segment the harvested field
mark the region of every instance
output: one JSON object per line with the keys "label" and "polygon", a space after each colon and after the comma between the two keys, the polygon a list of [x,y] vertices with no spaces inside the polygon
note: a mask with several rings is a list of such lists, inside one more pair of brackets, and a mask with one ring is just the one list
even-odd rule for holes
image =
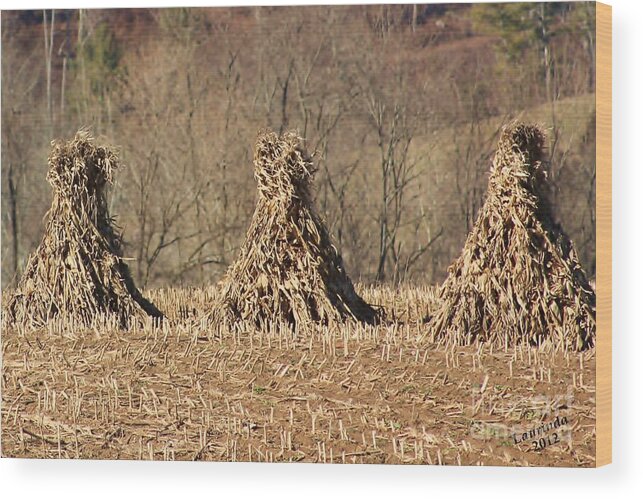
{"label": "harvested field", "polygon": [[[579,352],[557,348],[547,341],[538,347],[523,345],[498,348],[489,343],[464,346],[431,342],[420,319],[433,307],[433,289],[405,287],[398,289],[357,287],[366,302],[384,307],[400,321],[392,325],[338,324],[293,333],[287,326],[232,331],[205,325],[200,319],[210,309],[216,288],[151,290],[150,297],[167,315],[167,320],[154,328],[151,321],[125,332],[117,327],[82,327],[54,322],[41,329],[3,327],[2,428],[2,456],[9,457],[241,461],[479,465],[593,466],[595,449],[595,349]],[[559,441],[535,451],[530,440],[516,443],[522,433],[552,422],[558,417],[567,420],[557,431]]]}

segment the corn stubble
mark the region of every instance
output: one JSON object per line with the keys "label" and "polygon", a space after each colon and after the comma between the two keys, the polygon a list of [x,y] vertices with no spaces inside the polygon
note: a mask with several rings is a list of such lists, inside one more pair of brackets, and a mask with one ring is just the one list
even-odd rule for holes
{"label": "corn stubble", "polygon": [[[423,296],[389,287],[359,288],[365,299],[402,312],[410,299],[410,321],[373,325],[352,321],[304,330],[295,335],[289,324],[280,322],[263,329],[248,324],[239,328],[217,328],[184,319],[184,303],[194,303],[197,317],[208,309],[211,287],[198,294],[196,290],[150,290],[150,297],[167,315],[162,323],[136,323],[127,332],[108,324],[89,328],[70,322],[37,329],[12,327],[3,330],[2,423],[2,452],[4,457],[288,462],[540,466],[593,466],[595,462],[595,349],[582,352],[563,351],[547,341],[536,347],[524,344],[498,349],[491,343],[477,343],[467,346],[445,345],[420,339],[426,326],[413,315],[426,312]],[[560,436],[562,442],[535,453],[530,442],[515,444],[510,433],[526,431],[551,420],[558,414],[565,415],[571,423]]]}
{"label": "corn stubble", "polygon": [[[255,153],[255,171],[259,192],[255,213],[241,252],[218,287],[151,290],[150,297],[166,313],[163,321],[131,321],[130,316],[145,309],[120,256],[120,242],[106,210],[102,187],[111,180],[117,159],[106,149],[96,148],[84,134],[53,149],[50,177],[55,193],[45,235],[8,307],[13,319],[3,329],[2,454],[9,457],[292,462],[552,466],[593,466],[595,462],[595,349],[574,350],[594,344],[594,297],[572,248],[548,210],[542,158],[543,135],[538,128],[515,125],[504,131],[496,157],[486,203],[461,255],[443,286],[353,286],[322,222],[314,212],[310,189],[314,168],[296,135],[261,134]],[[558,414],[569,418],[560,443],[534,453],[530,442],[516,443],[512,436],[552,420]],[[118,325],[129,319],[127,332]],[[89,326],[86,318],[98,314]]]}
{"label": "corn stubble", "polygon": [[112,183],[114,173],[120,166],[118,156],[107,147],[98,146],[88,132],[81,130],[69,142],[53,141],[47,178],[53,189],[52,206],[47,214],[44,235],[38,247],[30,257],[23,274],[5,309],[4,315],[7,322],[23,325],[43,326],[53,320],[70,320],[87,326],[101,317],[105,317],[125,328],[132,319],[142,319],[148,316],[161,317],[159,310],[142,296],[133,281],[122,254],[122,239],[108,210],[105,191],[106,186]]}
{"label": "corn stubble", "polygon": [[561,348],[584,349],[593,346],[596,331],[595,312],[595,294],[580,265],[572,243],[554,219],[550,206],[543,150],[546,135],[538,126],[513,123],[503,129],[494,159],[485,202],[460,256],[450,267],[437,299],[440,304],[429,320],[429,334],[446,342],[466,344],[476,340],[490,341],[498,345],[526,342],[537,344],[548,338]]}
{"label": "corn stubble", "polygon": [[293,132],[279,136],[271,131],[259,135],[254,154],[254,173],[258,188],[257,203],[245,241],[235,262],[228,270],[220,285],[220,295],[210,315],[214,322],[236,323],[240,321],[260,326],[281,321],[297,328],[306,327],[309,323],[326,324],[352,319],[370,323],[377,321],[378,313],[357,294],[338,253],[323,222],[314,209],[311,191],[311,185],[316,169],[311,159],[303,148],[301,139]]}

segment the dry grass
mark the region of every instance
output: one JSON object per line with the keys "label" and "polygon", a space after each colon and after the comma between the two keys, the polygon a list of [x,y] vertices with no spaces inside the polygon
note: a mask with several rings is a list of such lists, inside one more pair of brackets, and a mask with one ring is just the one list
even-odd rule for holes
{"label": "dry grass", "polygon": [[[287,323],[272,323],[267,329],[212,327],[197,320],[211,307],[216,288],[151,291],[151,298],[168,313],[162,325],[136,325],[128,332],[106,325],[89,328],[73,323],[51,323],[44,328],[7,327],[3,328],[2,429],[2,456],[20,457],[253,461],[304,461],[309,462],[594,466],[595,389],[594,350],[579,352],[564,351],[547,341],[537,348],[522,344],[499,349],[489,342],[467,346],[443,345],[422,340],[426,327],[416,319],[425,316],[433,295],[430,289],[360,288],[365,300],[385,307],[409,322],[375,326],[356,322],[302,328],[295,336]],[[529,442],[515,444],[510,435],[552,420],[555,415],[567,415],[570,424],[560,443],[535,452]]]}
{"label": "dry grass", "polygon": [[460,256],[452,265],[438,296],[440,305],[430,318],[429,329],[433,337],[464,344],[477,340],[490,341],[497,345],[513,344],[524,341],[535,345],[548,338],[561,348],[584,349],[593,346],[595,334],[595,294],[580,265],[572,243],[554,219],[548,200],[548,185],[543,157],[544,135],[540,127],[514,123],[503,129],[494,160],[485,202]]}
{"label": "dry grass", "polygon": [[220,298],[212,309],[211,317],[215,323],[223,321],[233,324],[240,321],[268,327],[273,321],[282,321],[299,328],[311,323],[341,322],[348,318],[371,323],[375,322],[378,313],[357,294],[323,222],[314,210],[311,189],[315,166],[303,147],[301,139],[295,133],[287,133],[281,136],[268,132],[260,134],[255,148],[254,161],[254,172],[258,187],[257,203],[245,241],[235,262],[228,270],[221,283]]}
{"label": "dry grass", "polygon": [[48,180],[53,188],[53,202],[46,218],[45,232],[40,245],[30,257],[25,270],[3,314],[7,322],[38,327],[57,319],[72,320],[87,326],[102,317],[121,326],[127,326],[131,320],[150,316],[161,317],[160,312],[140,294],[131,277],[127,266],[122,257],[122,239],[108,211],[104,187],[112,183],[114,173],[120,165],[116,154],[107,147],[97,146],[88,132],[80,131],[70,142],[54,142],[49,161]]}

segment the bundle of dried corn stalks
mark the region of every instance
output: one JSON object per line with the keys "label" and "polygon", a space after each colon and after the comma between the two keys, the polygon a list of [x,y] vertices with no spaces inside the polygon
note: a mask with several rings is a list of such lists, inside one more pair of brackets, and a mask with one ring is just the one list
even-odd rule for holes
{"label": "bundle of dried corn stalks", "polygon": [[349,318],[371,323],[376,320],[378,313],[358,296],[343,266],[343,262],[319,216],[315,213],[310,190],[315,168],[310,158],[302,147],[300,138],[293,132],[280,136],[270,131],[259,136],[254,153],[254,173],[258,186],[258,199],[249,230],[237,260],[228,270],[220,285],[220,295],[210,316],[214,320],[232,323],[242,321],[259,325],[279,320],[297,327],[311,323],[337,322]]}
{"label": "bundle of dried corn stalks", "polygon": [[108,148],[96,146],[92,137],[85,131],[80,130],[70,142],[53,142],[47,178],[53,188],[54,193],[52,205],[46,217],[45,233],[39,246],[29,259],[25,270],[16,289],[7,303],[6,314],[7,321],[27,325],[40,326],[55,318],[69,319],[88,325],[98,316],[113,318],[122,326],[126,326],[131,318],[147,316],[161,317],[159,310],[144,299],[132,280],[128,267],[122,258],[121,237],[108,211],[104,186],[112,183],[114,171],[120,166],[117,156]]}
{"label": "bundle of dried corn stalks", "polygon": [[503,129],[493,163],[485,202],[460,256],[450,267],[448,275],[439,292],[440,305],[429,321],[429,334],[442,341],[466,344],[478,339],[505,344],[523,341],[537,343],[547,338],[564,348],[582,349],[593,345],[595,336],[595,294],[579,264],[573,245],[553,218],[548,197],[548,184],[543,162],[544,133],[538,126],[513,123]]}

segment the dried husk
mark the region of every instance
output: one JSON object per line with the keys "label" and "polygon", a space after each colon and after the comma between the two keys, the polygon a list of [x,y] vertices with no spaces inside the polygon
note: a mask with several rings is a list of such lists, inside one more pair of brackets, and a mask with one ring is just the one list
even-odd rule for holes
{"label": "dried husk", "polygon": [[315,171],[314,164],[302,147],[300,138],[293,131],[280,136],[271,132],[264,132],[258,137],[254,157],[254,173],[258,186],[257,203],[245,241],[235,262],[230,266],[220,284],[219,297],[210,316],[215,321],[252,323],[258,325],[274,322],[283,322],[299,327],[315,324],[325,324],[351,319],[371,323],[376,321],[378,313],[357,294],[326,228],[314,209],[311,193],[311,184]]}
{"label": "dried husk", "polygon": [[478,340],[489,341],[504,345],[526,341],[535,344],[548,339],[566,349],[586,349],[594,344],[596,327],[595,314],[595,294],[580,265],[573,244],[553,218],[548,193],[549,187],[543,160],[545,135],[538,126],[513,123],[503,129],[492,166],[486,198],[460,256],[449,268],[447,277],[439,291],[439,306],[429,319],[429,334],[441,341],[468,344]]}
{"label": "dried husk", "polygon": [[69,142],[53,141],[47,178],[53,188],[53,201],[45,219],[45,233],[37,249],[31,255],[17,286],[7,303],[4,316],[9,322],[37,327],[55,319],[76,321],[87,326],[98,317],[114,321],[124,327],[133,319],[149,316],[162,317],[160,311],[144,298],[136,287],[122,256],[122,238],[108,210],[105,187],[113,182],[113,175],[120,165],[118,158],[109,148],[95,145],[94,140],[87,131],[81,130]]}

